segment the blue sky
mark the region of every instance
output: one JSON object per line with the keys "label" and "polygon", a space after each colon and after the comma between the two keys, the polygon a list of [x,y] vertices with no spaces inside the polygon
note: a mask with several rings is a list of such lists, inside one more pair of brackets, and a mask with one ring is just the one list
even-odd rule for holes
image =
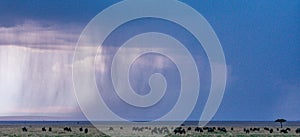
{"label": "blue sky", "polygon": [[[214,29],[222,45],[226,59],[228,72],[227,87],[220,108],[212,120],[273,120],[280,117],[290,120],[300,120],[300,53],[300,1],[285,1],[281,0],[269,1],[254,0],[250,1],[204,1],[182,0],[187,4],[195,9],[204,16]],[[89,0],[84,2],[78,1],[35,1],[27,0],[21,1],[0,1],[0,106],[5,109],[0,110],[0,116],[36,115],[65,116],[79,118],[83,117],[76,102],[72,86],[71,65],[74,48],[81,32],[90,20],[101,11],[119,1],[95,1]],[[189,119],[197,119],[202,108],[200,99],[198,106]],[[191,37],[187,37],[185,40],[194,44]],[[137,22],[137,26],[142,24]],[[144,87],[136,87],[143,89]]]}

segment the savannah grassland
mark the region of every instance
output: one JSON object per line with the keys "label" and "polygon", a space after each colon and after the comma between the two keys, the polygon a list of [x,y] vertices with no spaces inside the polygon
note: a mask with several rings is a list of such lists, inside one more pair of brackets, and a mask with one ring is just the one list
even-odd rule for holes
{"label": "savannah grassland", "polygon": [[[245,128],[252,128],[250,127],[234,127],[234,130],[230,130],[231,127],[226,127],[228,132],[226,133],[218,131],[212,132],[214,133],[209,133],[205,130],[202,134],[194,131],[194,127],[184,135],[175,135],[174,133],[164,134],[152,134],[150,130],[136,131],[132,131],[132,126],[104,126],[100,128],[100,131],[94,127],[90,125],[86,125],[82,126],[78,125],[74,126],[67,125],[72,128],[72,132],[64,131],[63,128],[67,126],[63,125],[34,125],[26,125],[28,132],[22,132],[23,125],[0,125],[0,137],[25,137],[29,136],[36,137],[102,137],[109,136],[103,133],[106,133],[112,136],[125,137],[137,136],[142,137],[153,136],[151,137],[157,136],[176,137],[180,137],[184,136],[189,137],[243,137],[283,137],[281,136],[290,137],[296,137],[296,136],[300,137],[300,134],[296,134],[294,130],[298,127],[288,127],[292,129],[289,133],[285,134],[280,132],[275,129],[278,127],[268,127],[274,129],[274,133],[270,133],[267,131],[263,130],[263,127],[259,127],[262,129],[259,131],[251,132],[247,134],[242,130]],[[79,131],[79,127],[88,128],[89,130],[88,134]],[[52,127],[52,132],[46,131],[42,131],[42,126],[47,128]],[[172,131],[175,127],[168,126],[169,130]],[[188,127],[183,127],[186,128]]]}

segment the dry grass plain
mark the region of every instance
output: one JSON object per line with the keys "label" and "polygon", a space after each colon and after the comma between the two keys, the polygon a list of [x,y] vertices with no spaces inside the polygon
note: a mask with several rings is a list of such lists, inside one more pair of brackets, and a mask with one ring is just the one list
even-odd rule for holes
{"label": "dry grass plain", "polygon": [[[210,133],[205,130],[201,133],[199,132],[195,132],[195,127],[191,127],[191,130],[188,130],[188,126],[184,126],[183,128],[186,132],[186,134],[176,135],[172,131],[176,128],[171,126],[146,126],[142,130],[138,131],[139,130],[133,130],[134,126],[100,126],[100,131],[92,125],[32,125],[26,125],[28,132],[23,132],[22,129],[25,125],[0,125],[0,136],[3,137],[46,137],[102,137],[109,136],[126,137],[137,136],[142,137],[155,136],[180,137],[184,136],[191,137],[234,137],[280,137],[284,136],[287,137],[293,137],[300,136],[300,134],[294,131],[299,127],[284,127],[284,129],[289,128],[292,130],[287,133],[281,133],[276,129],[279,127],[267,127],[272,128],[275,132],[271,133],[263,128],[265,127],[259,127],[261,131],[250,131],[250,133],[245,133],[244,128],[250,129],[254,127],[234,127],[233,131],[230,127],[224,127],[228,130],[226,133],[216,130]],[[153,129],[158,128],[167,127],[170,133],[164,132],[166,133],[153,132]],[[86,133],[79,131],[79,127],[88,128],[88,133]],[[72,130],[72,132],[64,131],[64,127],[70,127]],[[46,127],[47,131],[42,131],[42,127]],[[48,127],[52,127],[52,132],[48,131]],[[141,126],[137,128],[142,128]]]}

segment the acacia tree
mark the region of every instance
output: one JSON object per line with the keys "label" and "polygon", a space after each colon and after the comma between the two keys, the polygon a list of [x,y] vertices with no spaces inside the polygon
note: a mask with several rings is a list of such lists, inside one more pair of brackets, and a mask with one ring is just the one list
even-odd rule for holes
{"label": "acacia tree", "polygon": [[275,121],[275,122],[279,122],[281,126],[282,129],[282,123],[286,122],[286,120],[284,119],[278,119],[276,120]]}

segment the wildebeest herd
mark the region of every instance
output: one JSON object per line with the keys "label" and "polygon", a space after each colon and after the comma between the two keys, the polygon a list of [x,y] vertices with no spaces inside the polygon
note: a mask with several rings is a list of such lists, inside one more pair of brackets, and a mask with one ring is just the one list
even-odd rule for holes
{"label": "wildebeest herd", "polygon": [[[186,128],[179,126],[181,127],[176,127],[173,131],[174,134],[185,134],[189,131],[193,131],[200,133],[206,132],[209,133],[215,133],[219,132],[226,133],[229,131],[224,127],[194,127],[194,131],[193,128],[191,127],[184,127]],[[262,128],[244,128],[243,132],[247,134],[252,133],[257,133],[262,130],[260,129]],[[283,128],[281,129],[277,128],[277,133],[281,133],[285,134],[291,132],[292,132],[291,128]],[[264,127],[263,129],[265,134],[265,132],[270,133],[274,133],[275,131],[274,129],[266,127]],[[296,128],[298,129],[295,129],[295,133],[300,134],[300,128]],[[229,129],[232,131],[235,129],[232,127]]]}
{"label": "wildebeest herd", "polygon": [[[64,126],[63,131],[69,132],[73,132],[72,131],[71,127],[65,127]],[[84,132],[86,135],[88,132],[88,128],[85,128],[84,131],[82,127],[80,127],[79,130],[80,132]],[[27,127],[23,127],[22,130],[24,132],[28,132],[28,131]],[[47,131],[46,127],[42,127],[41,130],[41,131],[46,132],[47,132]],[[52,132],[52,127],[49,127],[48,130],[48,132]]]}
{"label": "wildebeest herd", "polygon": [[135,132],[137,132],[150,131],[152,135],[159,134],[170,134],[170,130],[166,127],[149,127],[145,126],[147,127],[132,127],[132,131]]}
{"label": "wildebeest herd", "polygon": [[[260,127],[251,127],[239,129],[235,130],[233,127],[229,128],[223,127],[190,127],[186,126],[172,127],[151,127],[145,126],[143,127],[132,127],[132,132],[140,132],[142,135],[144,131],[147,131],[153,135],[173,135],[171,134],[180,135],[187,135],[193,132],[194,133],[218,133],[237,132],[241,133],[243,132],[247,134],[254,133],[271,133],[269,134],[275,133],[280,134],[295,133],[300,135],[300,128],[293,129],[289,128],[280,128]],[[55,128],[54,131],[57,130],[67,132],[78,131],[82,133],[88,134],[89,130],[90,129],[81,127],[75,129],[73,126],[73,131],[71,127],[65,127],[60,129]],[[41,131],[44,132],[51,132],[53,131],[52,127],[47,128],[42,126]],[[30,131],[30,128],[24,127],[22,129],[23,132],[26,132]],[[115,131],[113,127],[108,127],[109,131]],[[121,128],[116,128],[122,130],[123,130],[123,127],[119,127]]]}

